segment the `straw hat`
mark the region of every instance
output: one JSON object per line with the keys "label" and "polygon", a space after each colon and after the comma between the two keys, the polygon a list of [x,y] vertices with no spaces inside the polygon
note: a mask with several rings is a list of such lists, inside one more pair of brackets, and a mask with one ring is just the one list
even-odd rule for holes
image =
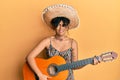
{"label": "straw hat", "polygon": [[79,24],[79,18],[77,14],[77,11],[71,6],[63,4],[55,4],[57,5],[53,5],[48,7],[43,10],[42,16],[43,20],[46,24],[52,28],[51,21],[53,18],[58,17],[65,17],[69,19],[70,20],[69,29],[71,29],[76,28]]}

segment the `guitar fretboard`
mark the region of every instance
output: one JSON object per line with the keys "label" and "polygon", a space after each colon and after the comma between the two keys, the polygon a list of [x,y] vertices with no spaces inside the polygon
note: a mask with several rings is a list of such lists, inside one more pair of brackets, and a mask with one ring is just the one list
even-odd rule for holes
{"label": "guitar fretboard", "polygon": [[85,59],[77,61],[70,63],[68,63],[57,66],[57,72],[58,72],[69,69],[78,68],[88,64],[93,64],[93,58],[88,58],[86,59]]}

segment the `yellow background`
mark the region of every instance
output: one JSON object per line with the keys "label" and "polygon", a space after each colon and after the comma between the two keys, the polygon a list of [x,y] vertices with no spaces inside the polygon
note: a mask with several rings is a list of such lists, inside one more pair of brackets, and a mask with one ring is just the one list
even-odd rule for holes
{"label": "yellow background", "polygon": [[[118,53],[120,56],[120,0],[0,0],[0,80],[23,80],[22,75],[22,67],[25,61],[26,56],[44,37],[49,36],[53,34],[52,30],[49,28],[42,22],[41,17],[41,11],[46,7],[53,4],[60,3],[64,3],[70,5],[72,5],[78,12],[78,14],[80,18],[80,24],[79,28],[72,30],[69,31],[69,36],[77,40],[79,45],[79,59],[81,59],[91,57],[95,55],[98,55],[102,53],[110,51],[114,51]],[[119,57],[115,60],[111,62],[102,63],[98,65],[92,66],[94,65],[89,65],[79,70],[75,71],[75,80],[120,80],[120,57],[118,56]]]}

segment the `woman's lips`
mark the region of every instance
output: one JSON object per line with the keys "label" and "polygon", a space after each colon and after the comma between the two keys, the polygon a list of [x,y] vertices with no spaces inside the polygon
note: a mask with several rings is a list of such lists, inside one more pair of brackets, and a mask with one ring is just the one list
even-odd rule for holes
{"label": "woman's lips", "polygon": [[63,33],[65,31],[60,31],[58,32]]}

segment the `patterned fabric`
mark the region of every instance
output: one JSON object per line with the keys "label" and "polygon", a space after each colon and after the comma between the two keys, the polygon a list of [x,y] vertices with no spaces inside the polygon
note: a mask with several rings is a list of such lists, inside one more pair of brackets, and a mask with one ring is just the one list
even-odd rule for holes
{"label": "patterned fabric", "polygon": [[[61,52],[56,49],[52,46],[51,42],[50,40],[50,45],[48,49],[47,50],[47,55],[49,58],[56,55],[62,56],[66,61],[66,63],[71,63],[72,61],[72,47],[70,47],[70,48],[66,50]],[[69,74],[66,80],[74,80],[73,72],[72,69],[69,69]]]}

